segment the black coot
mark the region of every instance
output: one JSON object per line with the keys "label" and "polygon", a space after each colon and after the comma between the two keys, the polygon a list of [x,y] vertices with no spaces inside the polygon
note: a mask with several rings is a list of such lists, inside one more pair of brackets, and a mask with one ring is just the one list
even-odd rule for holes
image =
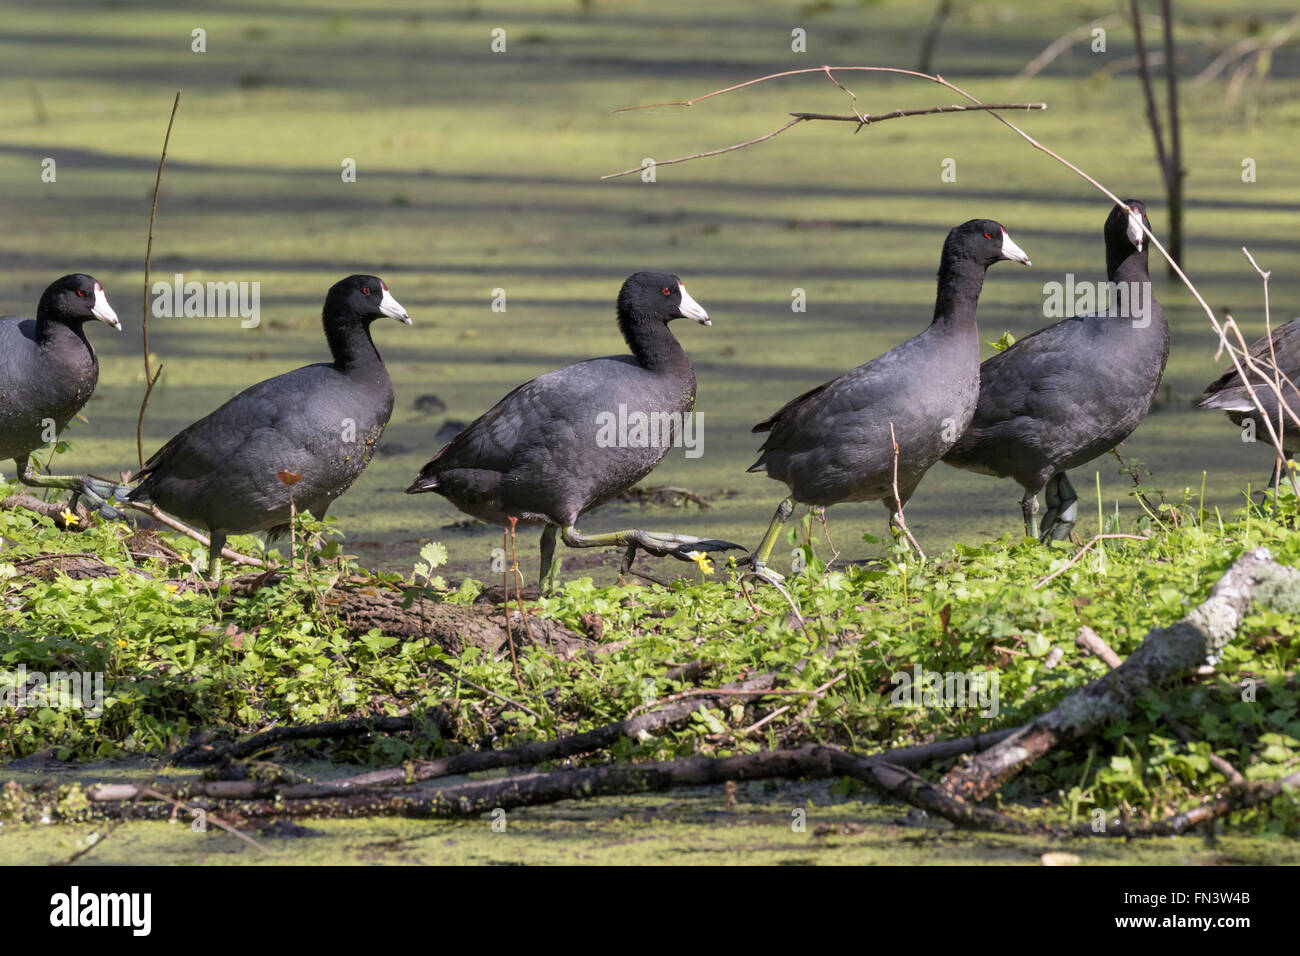
{"label": "black coot", "polygon": [[[103,498],[110,492],[129,501],[146,503],[210,531],[209,576],[219,577],[221,552],[228,535],[264,531],[281,534],[290,520],[290,494],[295,508],[322,518],[333,501],[346,491],[366,467],[393,409],[394,393],[387,370],[371,339],[370,324],[384,315],[410,325],[410,318],[379,277],[355,274],[336,283],[327,294],[322,314],[325,335],[334,361],[300,368],[253,385],[169,440],[131,480],[140,482],[130,490],[88,478],[87,495]],[[290,488],[279,478],[281,470],[302,475]]]}
{"label": "black coot", "polygon": [[[1287,406],[1300,416],[1300,317],[1274,330],[1272,336],[1263,336],[1249,347],[1248,352],[1254,362],[1264,373],[1268,382],[1275,384],[1280,371],[1281,390]],[[1234,424],[1240,426],[1247,420],[1251,421],[1255,440],[1268,441],[1268,432],[1238,373],[1233,368],[1208,386],[1199,407],[1223,410]],[[1264,384],[1258,373],[1248,371],[1252,387],[1269,417],[1275,431],[1280,431],[1284,450],[1289,458],[1300,452],[1300,426],[1289,416],[1281,417],[1277,396],[1269,386]],[[1275,465],[1269,480],[1270,487],[1278,481],[1279,473]]]}
{"label": "black coot", "polygon": [[1004,259],[1031,264],[997,221],[973,219],[951,230],[943,246],[933,321],[923,332],[849,373],[797,397],[752,430],[770,433],[752,470],[787,483],[792,494],[782,502],[759,548],[749,558],[756,572],[772,578],[779,577],[765,567],[782,525],[796,502],[824,506],[850,501],[883,500],[894,520],[892,424],[898,447],[898,496],[904,506],[923,477],[965,429],[974,411],[979,383],[979,345],[975,313],[987,266]]}
{"label": "black coot", "polygon": [[[1077,496],[1065,473],[1113,449],[1136,429],[1152,406],[1169,351],[1169,330],[1152,292],[1142,224],[1150,228],[1144,204],[1134,199],[1112,208],[1103,229],[1112,299],[1106,313],[1070,318],[1025,337],[981,364],[979,403],[971,424],[944,460],[951,465],[989,475],[1014,478],[1025,491],[1021,504],[1027,535],[1046,541],[1068,538],[1076,519]],[[1039,532],[1037,493],[1045,488],[1047,509]]]}
{"label": "black coot", "polygon": [[80,477],[38,475],[31,465],[31,454],[64,428],[91,397],[98,380],[98,360],[83,327],[88,320],[97,319],[120,331],[122,326],[107,299],[101,284],[88,274],[70,274],[55,281],[42,293],[35,318],[0,317],[0,460],[14,459],[20,481],[31,486],[80,490]]}
{"label": "black coot", "polygon": [[462,511],[491,524],[543,524],[540,579],[544,591],[553,588],[560,563],[553,559],[557,529],[568,547],[626,546],[623,568],[628,569],[638,547],[654,555],[684,557],[691,550],[710,551],[739,546],[726,542],[635,530],[585,536],[574,527],[580,515],[626,491],[658,465],[674,442],[680,443],[681,425],[695,403],[696,382],[691,362],[667,325],[675,318],[687,317],[710,326],[706,311],[692,299],[676,275],[640,272],[625,280],[618,297],[616,319],[632,354],[595,358],[547,373],[516,388],[439,450],[423,468],[406,493],[437,492]]}

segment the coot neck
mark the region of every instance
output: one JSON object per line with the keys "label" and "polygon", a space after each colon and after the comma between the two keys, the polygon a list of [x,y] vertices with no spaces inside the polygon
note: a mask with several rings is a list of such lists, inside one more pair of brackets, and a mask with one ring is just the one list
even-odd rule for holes
{"label": "coot neck", "polygon": [[1148,260],[1148,250],[1138,251],[1131,248],[1107,246],[1107,276],[1112,282],[1127,281],[1149,281]]}
{"label": "coot neck", "polygon": [[370,332],[370,323],[359,319],[352,318],[344,320],[325,321],[325,335],[336,367],[344,371],[369,368],[383,365],[382,359],[373,343]]}
{"label": "coot neck", "polygon": [[691,368],[690,360],[664,321],[657,317],[645,317],[635,313],[619,315],[619,326],[631,352],[641,366],[652,372],[680,372]]}
{"label": "coot neck", "polygon": [[69,320],[52,315],[38,308],[35,330],[35,340],[38,346],[44,350],[65,346],[75,341],[79,341],[89,353],[92,359],[95,355],[94,350],[84,330],[86,319],[77,319]]}
{"label": "coot neck", "polygon": [[932,325],[954,329],[974,327],[977,307],[985,274],[985,266],[969,258],[945,255],[941,263],[935,309]]}

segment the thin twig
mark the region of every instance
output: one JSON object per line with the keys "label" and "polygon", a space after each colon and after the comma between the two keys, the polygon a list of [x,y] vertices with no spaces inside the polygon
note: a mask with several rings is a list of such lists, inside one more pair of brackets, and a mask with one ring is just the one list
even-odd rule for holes
{"label": "thin twig", "polygon": [[545,720],[541,714],[522,703],[476,683],[470,680],[447,665],[435,660],[430,662],[433,667],[462,683],[489,696],[496,698],[531,715],[539,721]]}
{"label": "thin twig", "polygon": [[165,162],[170,136],[181,96],[179,89],[175,95],[157,170],[151,205],[145,261],[142,303],[142,334],[146,388],[139,411],[137,423],[137,449],[139,466],[142,470],[144,465],[142,429],[145,413],[152,391],[162,371],[162,364],[153,372],[149,346],[148,325],[150,283],[149,279],[154,227],[162,173]]}
{"label": "thin twig", "polygon": [[916,540],[907,527],[904,516],[898,485],[898,470],[899,448],[895,435],[894,425],[891,420],[889,425],[890,430],[893,460],[893,475],[892,486],[896,508],[896,524],[905,536],[911,547],[915,549],[923,564],[926,560],[926,556]]}
{"label": "thin twig", "polygon": [[772,688],[751,690],[715,688],[697,688],[691,690],[680,692],[655,701],[644,702],[629,710],[627,716],[631,717],[643,710],[660,707],[680,700],[694,697],[735,696],[747,697],[772,695],[805,696],[817,693],[817,690],[786,689]]}
{"label": "thin twig", "polygon": [[[1280,395],[1282,387],[1282,375],[1277,359],[1272,333],[1269,282],[1271,271],[1266,271],[1261,268],[1247,248],[1243,245],[1242,250],[1249,262],[1261,278],[1263,285],[1265,324],[1265,339],[1268,343],[1270,360],[1274,371],[1274,384]],[[1279,452],[1276,467],[1276,477],[1274,485],[1273,506],[1275,516],[1279,508],[1278,492],[1281,482],[1281,475],[1286,466],[1284,458]],[[1285,448],[1285,417],[1279,414],[1278,437]]]}
{"label": "thin twig", "polygon": [[[1047,109],[1045,102],[983,105],[955,105],[918,109],[901,109],[879,114],[863,114],[855,113],[847,115],[807,112],[791,113],[792,119],[780,127],[768,133],[750,140],[720,148],[667,160],[653,162],[656,168],[719,155],[749,147],[773,138],[801,122],[814,121],[854,122],[859,128],[890,119],[950,113],[962,113],[1000,109],[1011,110],[1032,110]],[[640,173],[644,167],[638,166],[615,173],[601,175],[602,181]]]}
{"label": "thin twig", "polygon": [[1081,547],[1069,561],[1055,572],[1041,579],[1033,585],[1033,589],[1039,589],[1063,573],[1078,562],[1084,555],[1100,541],[1114,539],[1126,539],[1146,542],[1150,540],[1149,536],[1114,533],[1096,535]]}

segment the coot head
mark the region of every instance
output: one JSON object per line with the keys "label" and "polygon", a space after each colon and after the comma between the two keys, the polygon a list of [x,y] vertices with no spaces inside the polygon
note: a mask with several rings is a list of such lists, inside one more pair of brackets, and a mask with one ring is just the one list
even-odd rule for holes
{"label": "coot head", "polygon": [[[1107,246],[1118,248],[1125,254],[1142,251],[1145,244],[1145,236],[1142,229],[1143,224],[1149,231],[1151,227],[1144,202],[1133,199],[1124,200],[1124,205],[1115,205],[1107,218],[1104,228],[1104,236]],[[1124,210],[1125,205],[1129,211]]]}
{"label": "coot head", "polygon": [[986,219],[976,219],[965,222],[950,231],[944,245],[943,260],[950,260],[958,257],[971,260],[986,268],[996,262],[1004,260],[1014,261],[1027,265],[1032,264],[1028,256],[1009,236],[1005,228],[998,222]]}
{"label": "coot head", "polygon": [[391,294],[386,284],[379,277],[356,274],[341,280],[332,286],[327,295],[323,311],[327,324],[333,319],[343,321],[359,319],[367,323],[386,316],[393,318],[407,325],[411,325],[411,319],[405,310]]}
{"label": "coot head", "polygon": [[121,325],[117,315],[109,304],[102,285],[89,274],[69,274],[53,282],[43,293],[38,306],[38,316],[68,323],[81,323],[96,318],[120,332]]}
{"label": "coot head", "polygon": [[623,284],[618,297],[618,313],[626,334],[628,327],[649,323],[660,323],[665,325],[676,318],[690,318],[706,326],[712,325],[707,313],[689,294],[677,275],[651,272],[638,272],[629,277]]}

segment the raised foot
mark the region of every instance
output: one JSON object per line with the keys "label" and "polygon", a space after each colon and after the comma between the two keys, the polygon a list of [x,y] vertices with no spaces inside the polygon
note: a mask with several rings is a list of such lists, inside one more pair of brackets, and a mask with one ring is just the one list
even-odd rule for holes
{"label": "raised foot", "polygon": [[124,486],[112,482],[86,476],[81,478],[81,486],[78,493],[92,510],[98,509],[100,516],[108,520],[120,520],[124,518],[124,512],[107,503],[110,498],[121,499],[129,489]]}
{"label": "raised foot", "polygon": [[731,550],[745,550],[742,545],[719,539],[698,538],[693,536],[662,533],[638,532],[628,540],[628,544],[651,555],[658,557],[672,556],[684,561],[692,560],[689,556],[691,552],[710,553]]}

